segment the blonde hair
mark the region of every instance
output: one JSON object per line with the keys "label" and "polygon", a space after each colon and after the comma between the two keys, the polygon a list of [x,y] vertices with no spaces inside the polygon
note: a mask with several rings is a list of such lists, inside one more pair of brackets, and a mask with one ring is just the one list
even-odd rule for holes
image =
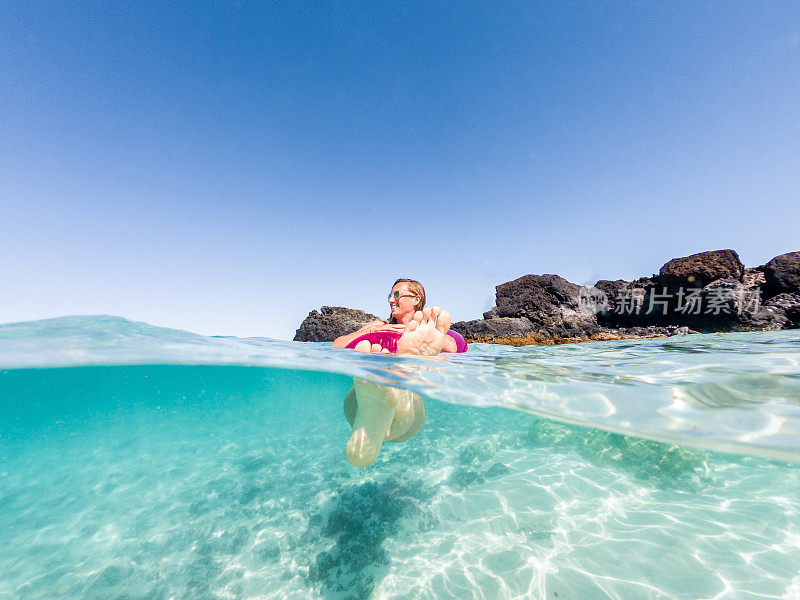
{"label": "blonde hair", "polygon": [[[414,310],[421,310],[425,307],[426,297],[424,288],[420,282],[412,279],[400,278],[393,283],[392,288],[399,283],[407,283],[410,292],[416,295],[419,299],[417,304]],[[396,324],[397,321],[391,314],[387,322],[391,324]]]}

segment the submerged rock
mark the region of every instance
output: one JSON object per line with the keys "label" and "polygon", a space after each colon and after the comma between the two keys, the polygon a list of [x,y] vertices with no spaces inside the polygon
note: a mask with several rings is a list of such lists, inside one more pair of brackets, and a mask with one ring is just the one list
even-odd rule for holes
{"label": "submerged rock", "polygon": [[482,484],[486,482],[485,477],[478,471],[474,469],[462,466],[455,469],[447,480],[447,485],[455,489],[463,490],[472,484]]}
{"label": "submerged rock", "polygon": [[595,464],[608,466],[629,471],[639,479],[646,480],[659,487],[695,491],[701,487],[707,475],[709,454],[705,451],[590,428],[565,424],[542,418],[534,418],[528,427],[527,442],[536,447],[560,448],[577,452]]}
{"label": "submerged rock", "polygon": [[338,337],[351,333],[368,323],[379,319],[379,317],[360,310],[341,307],[322,306],[321,311],[312,310],[301,324],[294,337],[294,341],[329,342],[334,340]]}
{"label": "submerged rock", "polygon": [[496,453],[498,449],[495,441],[488,439],[471,442],[459,452],[459,462],[463,465],[469,466],[474,462],[483,463],[491,459]]}
{"label": "submerged rock", "polygon": [[344,598],[369,598],[378,584],[388,572],[389,555],[383,543],[400,532],[402,520],[429,517],[424,505],[436,492],[419,480],[390,478],[380,483],[370,481],[345,487],[330,500],[330,506],[309,518],[309,544],[323,537],[333,542],[314,557],[308,570],[307,581],[309,585],[318,589],[323,597]]}

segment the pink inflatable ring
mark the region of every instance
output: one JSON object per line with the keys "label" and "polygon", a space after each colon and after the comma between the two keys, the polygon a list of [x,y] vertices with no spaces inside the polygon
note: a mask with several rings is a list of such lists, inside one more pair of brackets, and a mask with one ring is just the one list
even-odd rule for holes
{"label": "pink inflatable ring", "polygon": [[[397,342],[402,334],[398,332],[388,331],[380,331],[363,335],[355,339],[348,344],[345,348],[352,349],[360,342],[366,340],[373,344],[377,344],[393,353],[397,351]],[[458,333],[452,330],[446,332],[455,340],[458,353],[462,353],[467,351],[467,343],[463,337]]]}

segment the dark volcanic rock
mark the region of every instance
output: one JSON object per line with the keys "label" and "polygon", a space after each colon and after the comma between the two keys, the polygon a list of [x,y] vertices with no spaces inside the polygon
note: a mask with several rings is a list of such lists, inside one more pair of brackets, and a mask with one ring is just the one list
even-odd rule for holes
{"label": "dark volcanic rock", "polygon": [[526,317],[537,322],[546,323],[556,320],[561,320],[562,308],[577,310],[580,286],[571,283],[557,275],[546,274],[544,275],[526,275],[512,281],[501,284],[496,287],[496,316],[501,317]]}
{"label": "dark volcanic rock", "polygon": [[339,336],[351,333],[368,323],[380,319],[361,310],[338,307],[322,306],[321,311],[312,310],[295,333],[294,341],[326,342],[335,340]]}
{"label": "dark volcanic rock", "polygon": [[745,268],[743,280],[745,287],[750,288],[755,288],[763,285],[765,282],[764,266],[749,268],[751,267]]}
{"label": "dark volcanic rock", "polygon": [[589,336],[599,331],[594,308],[598,295],[605,302],[605,295],[601,290],[578,286],[557,275],[525,275],[517,279],[498,285],[496,306],[483,314],[484,318],[473,321],[462,321],[453,325],[453,329],[469,339],[484,339],[524,337],[533,333],[552,338],[569,338]]}
{"label": "dark volcanic rock", "polygon": [[800,328],[800,304],[797,304],[785,310],[785,314],[786,318],[790,321],[792,328]]}
{"label": "dark volcanic rock", "polygon": [[765,304],[764,308],[773,312],[779,312],[785,319],[784,328],[794,327],[795,328],[800,327],[800,293],[783,293],[769,299]]}
{"label": "dark volcanic rock", "polygon": [[455,323],[450,327],[468,339],[483,338],[489,339],[494,338],[522,337],[537,332],[537,329],[529,319],[522,317],[496,317],[491,319],[464,321]]}
{"label": "dark volcanic rock", "polygon": [[721,331],[746,331],[759,330],[772,331],[791,327],[791,320],[786,315],[787,310],[800,305],[800,296],[789,294],[783,294],[766,303],[762,303],[761,290],[758,286],[748,287],[734,279],[729,278],[716,281],[705,287],[700,295],[703,311],[698,314],[688,314],[685,320],[698,330],[706,332]]}
{"label": "dark volcanic rock", "polygon": [[596,282],[595,287],[603,291],[606,295],[610,304],[613,305],[615,300],[625,292],[631,288],[632,282],[621,280],[600,280]]}
{"label": "dark volcanic rock", "polygon": [[488,321],[494,321],[500,318],[528,318],[537,332],[554,337],[579,337],[590,335],[598,330],[595,310],[586,310],[580,301],[592,291],[569,282],[558,275],[546,274],[542,275],[528,275],[496,286],[496,307],[487,313]]}
{"label": "dark volcanic rock", "polygon": [[639,338],[656,337],[661,336],[686,335],[692,333],[699,333],[686,326],[679,327],[674,325],[668,326],[645,326],[623,327],[601,327],[596,337],[602,339],[620,339]]}
{"label": "dark volcanic rock", "polygon": [[687,326],[694,330],[702,332],[727,331],[743,328],[758,328],[757,323],[763,322],[765,329],[776,329],[774,316],[764,313],[757,317],[760,291],[758,287],[748,287],[737,277],[728,277],[715,280],[703,286],[696,283],[700,278],[685,286],[652,285],[638,288],[635,281],[623,286],[615,282],[597,282],[620,296],[628,295],[628,300],[619,304],[625,311],[607,311],[598,315],[598,321],[601,325],[614,326]]}
{"label": "dark volcanic rock", "polygon": [[604,292],[607,300],[606,307],[597,314],[598,322],[602,324],[625,325],[631,325],[640,320],[638,316],[644,301],[646,291],[653,284],[648,280],[642,284],[639,280],[631,282],[622,280],[599,280],[594,286]]}
{"label": "dark volcanic rock", "polygon": [[698,253],[686,257],[676,258],[669,261],[660,269],[658,279],[660,285],[676,288],[681,287],[703,287],[718,279],[733,278],[742,281],[745,269],[735,250],[725,249]]}
{"label": "dark volcanic rock", "polygon": [[526,275],[496,287],[496,307],[494,311],[497,317],[526,317],[537,327],[548,331],[554,335],[565,336],[584,336],[587,330],[596,329],[596,320],[594,312],[582,312],[580,303],[581,297],[581,287],[569,282],[558,275],[546,274],[544,275]]}
{"label": "dark volcanic rock", "polygon": [[715,280],[704,287],[701,294],[703,311],[702,316],[703,329],[715,329],[719,326],[726,325],[735,320],[740,313],[745,309],[745,286],[741,281],[732,277]]}
{"label": "dark volcanic rock", "polygon": [[782,293],[787,293],[800,292],[800,251],[796,251],[780,255],[772,259],[764,266],[765,284],[767,295],[772,296]]}
{"label": "dark volcanic rock", "polygon": [[782,310],[789,310],[798,305],[800,305],[800,293],[783,293],[769,299],[764,305],[769,306],[776,307]]}
{"label": "dark volcanic rock", "polygon": [[697,286],[673,288],[662,286],[649,289],[645,296],[641,317],[644,322],[654,325],[671,324],[685,326],[700,332],[710,332],[760,328],[769,329],[781,328],[775,324],[781,321],[781,315],[777,316],[759,306],[758,288],[747,288],[738,278],[729,277],[715,280],[701,288]]}
{"label": "dark volcanic rock", "polygon": [[594,287],[602,291],[606,296],[606,308],[599,313],[598,316],[613,313],[620,302],[623,296],[629,294],[632,288],[632,282],[621,280],[598,280]]}
{"label": "dark volcanic rock", "polygon": [[772,331],[784,329],[792,326],[790,320],[786,315],[785,311],[776,307],[767,305],[758,307],[758,310],[745,312],[740,315],[733,329],[739,331]]}

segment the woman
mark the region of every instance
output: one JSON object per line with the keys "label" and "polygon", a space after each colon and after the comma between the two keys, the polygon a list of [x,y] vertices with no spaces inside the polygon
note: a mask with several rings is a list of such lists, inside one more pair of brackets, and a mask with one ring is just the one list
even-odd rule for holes
{"label": "woman", "polygon": [[[421,429],[425,416],[424,407],[420,395],[407,390],[385,386],[359,378],[354,378],[354,384],[345,398],[344,412],[352,428],[352,433],[346,447],[346,455],[349,462],[357,467],[364,467],[372,463],[377,456],[384,441],[400,442],[409,439]],[[397,354],[429,356],[444,352],[457,352],[457,343],[447,332],[450,326],[450,314],[436,306],[425,310],[425,290],[418,281],[401,278],[395,282],[388,297],[391,313],[388,321],[375,320],[353,333],[339,337],[333,342],[333,346],[345,348],[363,335],[383,331],[401,334],[396,347]],[[374,353],[388,353],[389,349],[365,340],[353,346],[356,351]]]}
{"label": "woman", "polygon": [[[401,278],[395,282],[388,297],[391,313],[388,321],[377,320],[367,324],[353,333],[339,337],[333,342],[333,346],[344,348],[363,335],[382,331],[402,334],[397,343],[397,354],[406,354],[428,356],[444,352],[457,352],[456,340],[447,334],[451,323],[449,313],[437,307],[425,309],[425,292],[422,284],[415,280]],[[355,346],[356,350],[364,352],[389,352],[386,348],[363,341]]]}

